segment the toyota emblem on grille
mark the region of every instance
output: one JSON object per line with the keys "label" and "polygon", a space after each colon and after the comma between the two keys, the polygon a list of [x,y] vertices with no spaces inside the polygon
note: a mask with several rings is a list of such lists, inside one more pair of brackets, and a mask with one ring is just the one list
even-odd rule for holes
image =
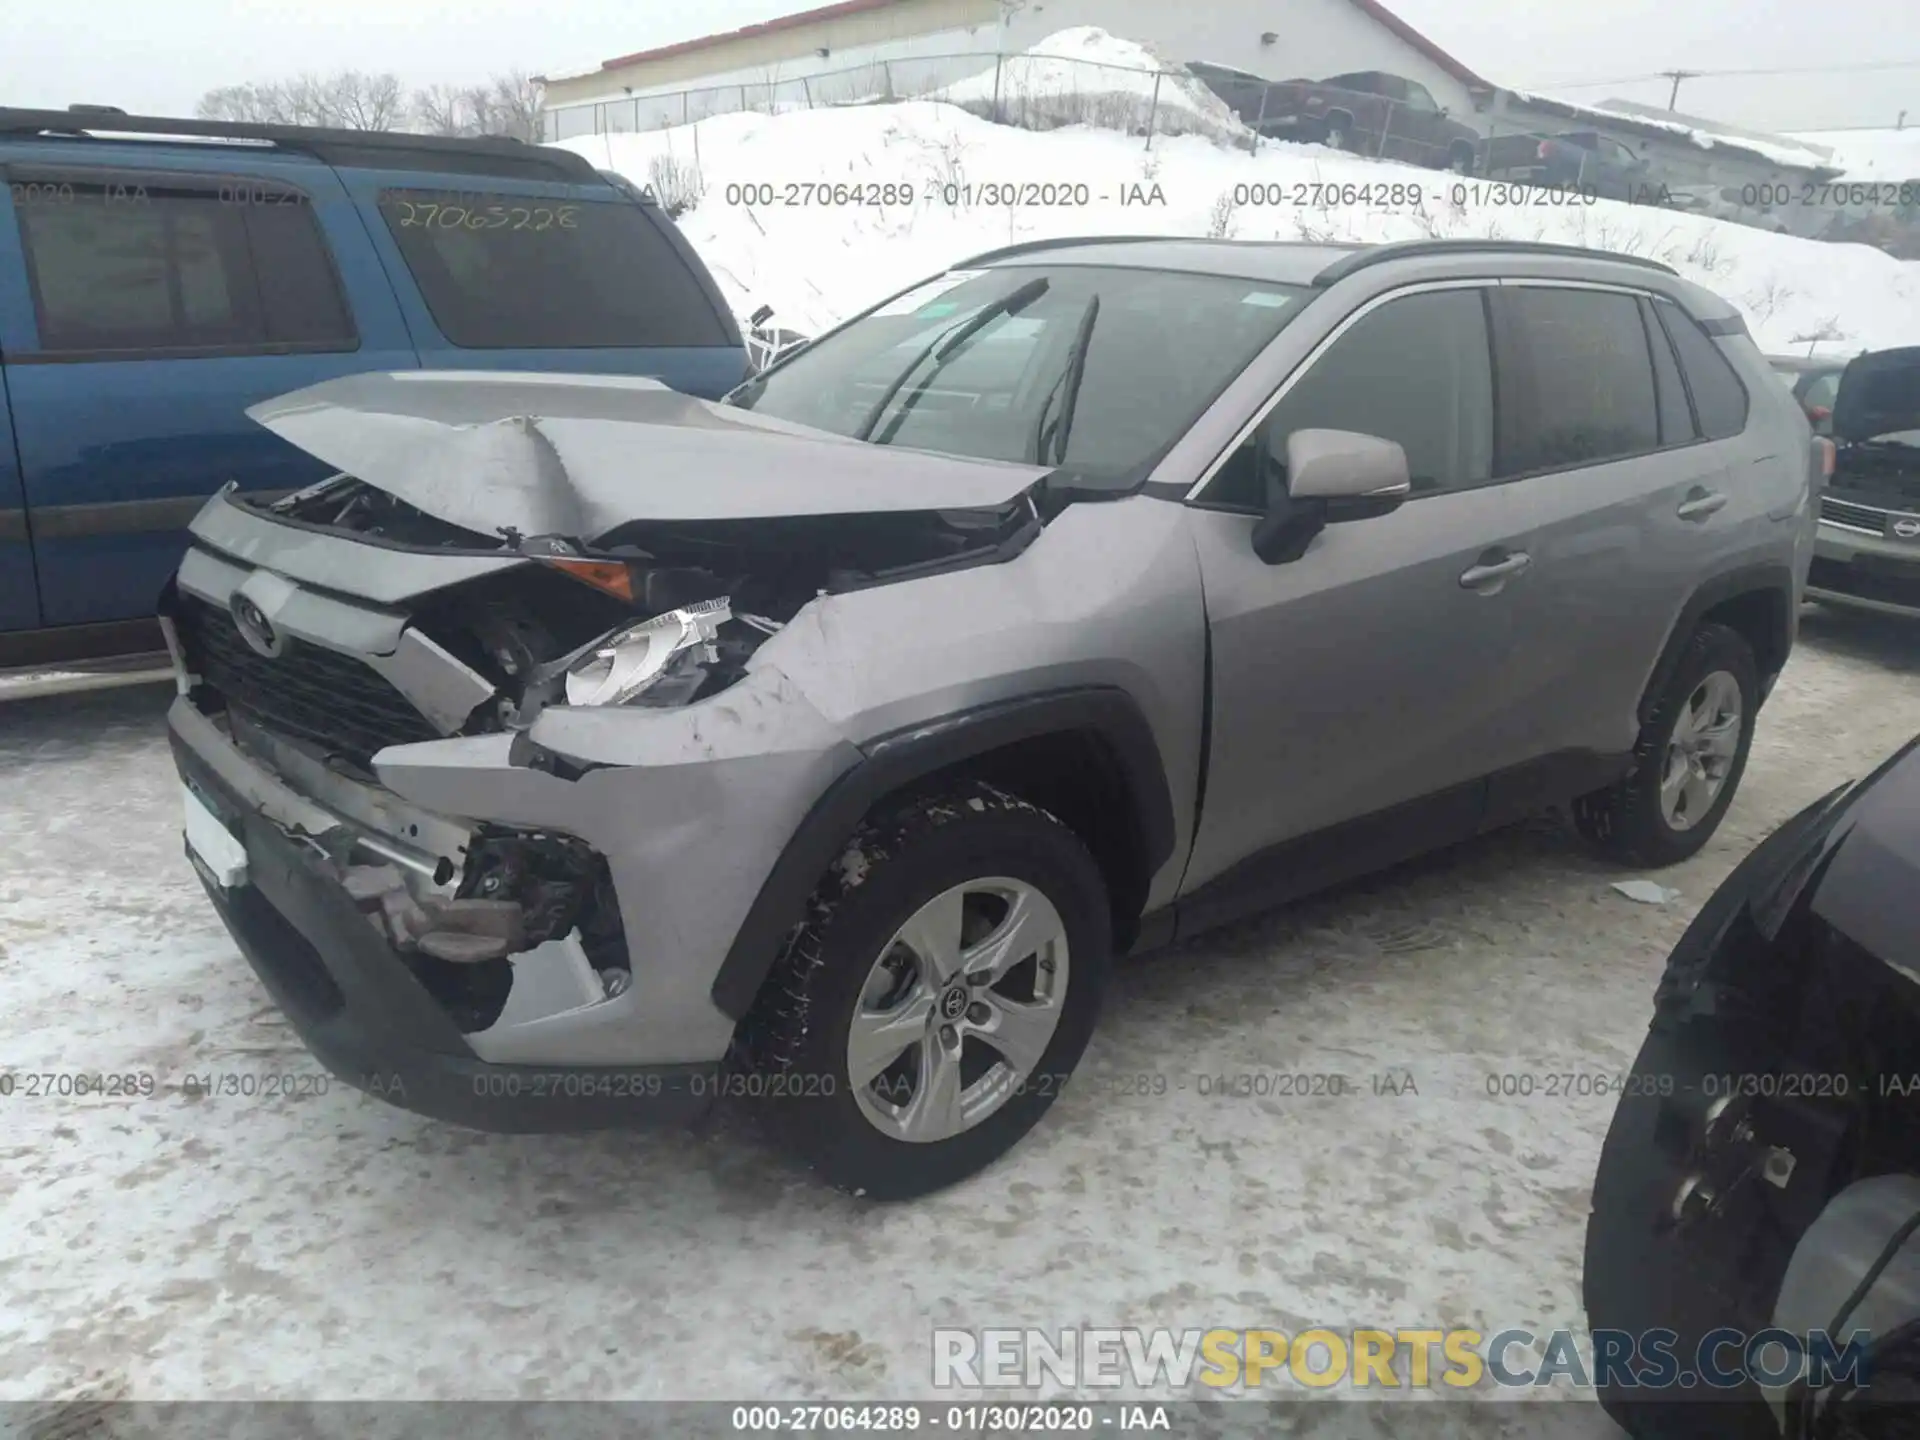
{"label": "toyota emblem on grille", "polygon": [[1903,516],[1890,520],[1890,528],[1893,535],[1901,539],[1912,540],[1920,537],[1920,516]]}
{"label": "toyota emblem on grille", "polygon": [[284,650],[285,643],[259,606],[247,596],[236,594],[232,600],[230,608],[236,627],[249,647],[262,656],[272,658],[279,656]]}

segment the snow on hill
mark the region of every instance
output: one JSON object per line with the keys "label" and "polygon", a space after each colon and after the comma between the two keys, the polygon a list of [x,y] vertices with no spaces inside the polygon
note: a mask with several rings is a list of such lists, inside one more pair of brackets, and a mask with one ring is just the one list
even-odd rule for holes
{"label": "snow on hill", "polygon": [[1039,132],[992,124],[951,103],[916,101],[766,115],[732,114],[663,132],[583,137],[561,145],[664,195],[670,167],[699,179],[701,199],[679,222],[742,316],[771,303],[781,324],[816,334],[888,295],[973,254],[1013,242],[1088,233],[1217,236],[1247,240],[1380,241],[1434,236],[1500,237],[1576,244],[1659,259],[1738,305],[1764,350],[1807,353],[1813,334],[1829,336],[1819,349],[1847,352],[1920,340],[1920,271],[1867,246],[1825,244],[1689,215],[1607,201],[1548,204],[1542,195],[1403,166],[1369,162],[1318,147],[1264,144],[1256,155],[1195,135],[1141,137],[1082,125]]}
{"label": "snow on hill", "polygon": [[1920,180],[1920,126],[1902,129],[1854,130],[1803,133],[1790,137],[1831,148],[1835,156],[1834,163],[1843,169],[1848,179],[1897,183]]}
{"label": "snow on hill", "polygon": [[961,105],[977,114],[989,115],[997,98],[1003,119],[1026,128],[1050,128],[1063,121],[1083,121],[1108,129],[1145,132],[1150,123],[1157,133],[1202,133],[1222,140],[1247,135],[1246,127],[1211,89],[1143,45],[1113,36],[1098,27],[1084,26],[1054,32],[1021,55],[1007,57],[1000,65],[941,88],[930,97]]}

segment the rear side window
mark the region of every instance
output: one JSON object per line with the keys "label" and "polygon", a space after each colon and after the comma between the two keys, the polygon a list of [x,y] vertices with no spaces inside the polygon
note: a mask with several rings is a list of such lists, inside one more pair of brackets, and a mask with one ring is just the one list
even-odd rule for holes
{"label": "rear side window", "polygon": [[1676,349],[1702,430],[1707,439],[1723,439],[1742,433],[1748,419],[1748,397],[1743,383],[1714,342],[1693,319],[1671,301],[1658,300],[1655,307]]}
{"label": "rear side window", "polygon": [[717,347],[731,342],[707,294],[669,239],[641,206],[624,199],[588,202],[517,194],[388,190],[380,196],[379,209],[438,327],[453,346],[478,349]]}
{"label": "rear side window", "polygon": [[1602,462],[1658,449],[1660,434],[1654,371],[1637,299],[1628,294],[1569,288],[1502,288],[1501,425],[1501,471],[1508,476]]}
{"label": "rear side window", "polygon": [[135,357],[179,352],[270,353],[281,350],[352,350],[359,343],[330,256],[306,196],[267,182],[183,182],[174,176],[109,182],[86,178],[15,181],[12,188],[26,256],[43,353]]}

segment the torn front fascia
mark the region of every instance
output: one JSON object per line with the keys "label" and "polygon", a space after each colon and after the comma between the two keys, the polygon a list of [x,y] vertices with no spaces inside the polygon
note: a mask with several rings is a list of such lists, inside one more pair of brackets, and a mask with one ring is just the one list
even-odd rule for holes
{"label": "torn front fascia", "polygon": [[569,837],[540,833],[490,832],[474,840],[458,890],[452,898],[416,892],[395,865],[347,866],[342,878],[349,895],[394,948],[453,965],[475,965],[506,958],[579,930],[583,946],[598,969],[619,968],[627,964],[623,930],[605,863],[582,843]]}
{"label": "torn front fascia", "polygon": [[395,948],[404,952],[416,950],[435,959],[454,964],[474,964],[500,959],[527,948],[523,909],[513,901],[477,898],[444,900],[437,897],[417,898],[396,866],[348,866],[342,881],[349,895]]}

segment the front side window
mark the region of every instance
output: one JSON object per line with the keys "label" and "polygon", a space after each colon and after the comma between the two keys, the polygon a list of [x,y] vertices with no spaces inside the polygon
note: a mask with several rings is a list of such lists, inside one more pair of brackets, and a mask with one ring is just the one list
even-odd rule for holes
{"label": "front side window", "polygon": [[1518,287],[1502,289],[1502,474],[1514,476],[1572,466],[1595,464],[1658,449],[1660,437],[1655,378],[1645,329],[1636,298],[1629,294],[1572,288]]}
{"label": "front side window", "polygon": [[741,408],[874,443],[1062,468],[1082,484],[1123,489],[1170,448],[1293,315],[1308,292],[1301,287],[1208,274],[1095,266],[1034,264],[950,272],[825,336],[785,363],[746,383],[730,399]]}
{"label": "front side window", "polygon": [[16,211],[25,248],[42,351],[55,354],[138,355],[199,350],[270,350],[286,346],[352,350],[358,341],[322,235],[304,195],[265,184],[201,184],[158,177],[106,184],[84,178],[23,181],[13,185]]}
{"label": "front side window", "polygon": [[591,201],[521,194],[390,190],[381,193],[378,207],[439,330],[454,347],[480,349],[523,349],[719,347],[730,343],[711,299],[669,239],[641,205],[624,198]]}
{"label": "front side window", "polygon": [[1287,438],[1294,430],[1314,428],[1351,431],[1397,442],[1405,449],[1415,496],[1485,483],[1492,474],[1493,380],[1483,298],[1479,290],[1469,288],[1420,293],[1393,299],[1360,316],[1287,389],[1254,438],[1230,459],[1203,497],[1207,503],[1250,509],[1263,509],[1266,499],[1261,460],[1284,465]]}
{"label": "front side window", "polygon": [[1418,83],[1408,82],[1406,88],[1406,100],[1411,108],[1427,112],[1437,112],[1439,107],[1427,89]]}

